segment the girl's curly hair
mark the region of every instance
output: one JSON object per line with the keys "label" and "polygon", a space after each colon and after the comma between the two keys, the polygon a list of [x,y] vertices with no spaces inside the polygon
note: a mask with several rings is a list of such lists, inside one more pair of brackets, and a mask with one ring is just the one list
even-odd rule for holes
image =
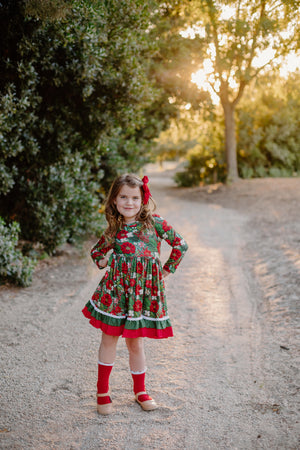
{"label": "girl's curly hair", "polygon": [[[121,188],[126,185],[132,188],[139,187],[141,192],[142,200],[141,208],[136,218],[136,220],[142,223],[143,225],[142,229],[153,227],[153,221],[152,212],[156,207],[155,202],[151,196],[146,205],[143,202],[144,195],[143,182],[136,174],[123,174],[115,179],[109,191],[105,204],[105,214],[108,226],[104,232],[104,235],[107,242],[112,242],[119,228],[123,226],[125,222],[123,216],[118,211],[115,204],[115,200]],[[152,204],[152,211],[150,206],[150,200]]]}

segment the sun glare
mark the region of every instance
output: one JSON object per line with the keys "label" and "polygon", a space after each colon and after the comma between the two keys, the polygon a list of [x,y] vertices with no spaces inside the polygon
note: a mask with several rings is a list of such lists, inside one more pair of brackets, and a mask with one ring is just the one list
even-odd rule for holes
{"label": "sun glare", "polygon": [[228,5],[223,5],[222,8],[220,19],[221,20],[230,20],[236,13],[236,8]]}
{"label": "sun glare", "polygon": [[276,51],[270,47],[270,48],[263,50],[259,55],[254,57],[253,60],[253,66],[257,68],[259,68],[267,64],[272,61],[276,53]]}
{"label": "sun glare", "polygon": [[192,74],[191,79],[192,82],[196,84],[198,88],[208,92],[210,93],[212,100],[213,104],[218,104],[219,102],[219,98],[218,96],[213,89],[211,84],[214,83],[213,69],[213,65],[211,60],[204,60],[203,68]]}
{"label": "sun glare", "polygon": [[295,70],[300,70],[300,55],[296,55],[294,52],[287,55],[280,68],[280,75],[283,77],[287,78],[289,73],[297,71]]}
{"label": "sun glare", "polygon": [[[220,100],[217,94],[220,87],[220,81],[215,78],[214,71],[214,62],[216,58],[216,52],[214,44],[210,43],[207,52],[207,58],[202,61],[202,66],[198,71],[193,73],[191,77],[191,81],[196,84],[199,89],[209,92],[214,104],[219,104]],[[271,39],[270,47],[262,51],[256,56],[254,57],[252,62],[255,69],[260,69],[264,70],[264,67],[270,65],[268,64],[274,61],[279,68],[280,76],[287,78],[290,73],[300,69],[300,55],[298,55],[294,52],[292,52],[283,59],[276,59],[276,50],[274,50],[274,43]],[[185,38],[195,39],[196,35],[204,38],[206,34],[206,28],[198,26],[189,27],[179,33]],[[229,20],[236,15],[236,8],[229,5],[223,5],[221,10],[219,19],[224,21]],[[228,80],[230,87],[234,90],[238,89],[238,84],[234,78],[230,77]],[[219,36],[220,40],[220,45],[228,46],[228,41],[227,36]],[[293,26],[292,23],[286,34],[288,38],[293,30]]]}

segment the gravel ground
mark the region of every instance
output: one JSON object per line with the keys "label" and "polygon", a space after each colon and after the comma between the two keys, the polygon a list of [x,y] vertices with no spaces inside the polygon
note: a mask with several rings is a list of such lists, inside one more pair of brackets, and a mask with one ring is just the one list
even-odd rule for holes
{"label": "gravel ground", "polygon": [[[155,412],[143,412],[133,399],[127,352],[124,340],[119,340],[117,360],[110,379],[115,413],[106,417],[97,415],[95,396],[99,334],[81,314],[81,310],[97,285],[101,274],[89,259],[89,242],[81,252],[65,245],[58,257],[40,263],[31,287],[23,289],[6,286],[0,288],[1,322],[1,411],[0,446],[4,449],[133,449],[299,449],[299,389],[300,207],[300,179],[264,179],[243,181],[228,187],[217,185],[199,188],[179,189],[173,185],[171,170],[160,171],[148,166],[147,172],[158,207],[157,211],[171,223],[187,240],[190,248],[177,273],[166,280],[169,311],[175,336],[164,341],[146,340],[148,390],[160,406]],[[166,258],[170,249],[167,245],[163,250],[162,259]]]}

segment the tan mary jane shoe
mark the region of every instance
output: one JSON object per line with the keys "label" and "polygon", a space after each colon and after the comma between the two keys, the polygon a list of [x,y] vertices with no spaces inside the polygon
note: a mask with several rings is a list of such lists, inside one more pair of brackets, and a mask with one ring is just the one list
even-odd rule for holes
{"label": "tan mary jane shoe", "polygon": [[144,401],[140,401],[139,398],[139,396],[143,395],[147,395],[147,393],[145,392],[140,392],[135,395],[135,399],[137,403],[139,403],[143,410],[148,411],[154,410],[158,407],[156,403],[153,399]]}

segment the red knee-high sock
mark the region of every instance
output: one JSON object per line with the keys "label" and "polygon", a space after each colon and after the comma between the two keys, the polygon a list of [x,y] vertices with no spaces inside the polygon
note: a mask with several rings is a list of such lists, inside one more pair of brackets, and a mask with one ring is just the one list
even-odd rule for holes
{"label": "red knee-high sock", "polygon": [[[109,389],[109,378],[113,367],[113,363],[112,365],[104,364],[99,361],[98,364],[98,376],[97,389],[97,393],[102,394],[108,393]],[[97,403],[100,404],[104,404],[111,403],[111,400],[108,394],[107,396],[101,397],[97,397]]]}
{"label": "red knee-high sock", "polygon": [[[133,388],[135,395],[140,392],[144,392],[146,391],[145,384],[145,377],[146,371],[142,372],[143,373],[137,372],[135,372],[131,371],[132,376],[133,380]],[[139,401],[143,402],[144,401],[151,400],[151,399],[150,395],[144,394],[139,396]]]}

